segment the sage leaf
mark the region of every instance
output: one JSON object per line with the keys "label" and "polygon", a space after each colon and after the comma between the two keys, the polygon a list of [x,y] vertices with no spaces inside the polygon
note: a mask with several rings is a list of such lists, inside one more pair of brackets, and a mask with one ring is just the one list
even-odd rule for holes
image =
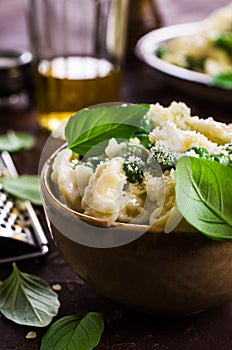
{"label": "sage leaf", "polygon": [[8,177],[2,178],[2,184],[5,191],[14,196],[20,199],[24,200],[28,200],[32,202],[32,203],[36,205],[40,205],[42,204],[40,194],[39,180],[38,176],[34,175],[21,175],[19,176],[14,178],[12,177]]}
{"label": "sage leaf", "polygon": [[47,326],[55,315],[57,315],[60,304],[58,299],[58,295],[54,292],[47,282],[37,277],[20,271],[17,267],[15,263],[13,263],[13,272],[0,286],[0,310],[3,315],[10,320],[21,325],[25,325],[39,327],[43,327]]}
{"label": "sage leaf", "polygon": [[63,317],[51,325],[50,327],[43,337],[40,349],[41,350],[91,350],[95,348],[100,341],[104,328],[104,322],[101,314],[94,312],[88,312],[84,317],[72,315]]}
{"label": "sage leaf", "polygon": [[215,161],[206,160],[206,159],[184,156],[179,159],[175,172],[176,192],[176,200],[178,209],[187,221],[198,230],[209,238],[217,240],[232,240],[232,169]]}
{"label": "sage leaf", "polygon": [[123,106],[101,107],[89,109],[83,109],[68,120],[65,130],[65,135],[69,148],[73,151],[81,155],[84,155],[94,148],[94,153],[97,154],[101,153],[105,146],[104,141],[111,139],[112,137],[122,139],[128,139],[133,136],[137,131],[142,133],[147,132],[148,124],[145,120],[147,111],[149,107],[145,105],[121,105]]}
{"label": "sage leaf", "polygon": [[5,134],[0,136],[0,151],[7,151],[13,153],[13,152],[17,152],[21,150],[26,150],[30,149],[34,146],[35,142],[35,138],[31,134],[19,132],[9,131]]}

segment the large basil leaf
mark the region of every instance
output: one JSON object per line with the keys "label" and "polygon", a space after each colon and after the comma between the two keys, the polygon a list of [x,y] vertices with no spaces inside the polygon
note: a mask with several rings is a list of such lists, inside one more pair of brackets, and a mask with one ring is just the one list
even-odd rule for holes
{"label": "large basil leaf", "polygon": [[41,327],[47,326],[55,315],[57,315],[60,304],[58,298],[58,296],[45,281],[37,277],[20,271],[14,262],[13,267],[13,272],[0,286],[0,310],[5,317],[12,321],[22,325]]}
{"label": "large basil leaf", "polygon": [[218,240],[228,240],[232,239],[232,169],[215,161],[211,161],[197,158],[184,156],[178,161],[175,174],[176,188],[176,198],[178,209],[187,221],[198,230],[210,238]]}
{"label": "large basil leaf", "polygon": [[65,135],[69,148],[80,155],[84,155],[93,148],[95,153],[102,152],[105,146],[104,141],[111,139],[113,137],[121,139],[127,139],[133,136],[137,132],[142,132],[140,133],[148,132],[147,127],[148,123],[144,121],[145,116],[148,110],[149,106],[141,105],[121,105],[123,106],[101,107],[89,109],[83,109],[69,119],[65,129]]}
{"label": "large basil leaf", "polygon": [[90,350],[94,349],[99,342],[101,338],[102,333],[104,329],[104,324],[102,316],[98,313],[94,312],[90,312],[83,317],[81,316],[66,316],[60,319],[51,325],[49,329],[43,337],[40,350]]}

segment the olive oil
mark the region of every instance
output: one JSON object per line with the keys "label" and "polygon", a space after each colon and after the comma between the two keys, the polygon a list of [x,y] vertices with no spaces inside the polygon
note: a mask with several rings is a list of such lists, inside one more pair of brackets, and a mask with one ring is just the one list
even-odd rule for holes
{"label": "olive oil", "polygon": [[40,126],[51,131],[57,128],[62,121],[82,108],[105,102],[112,102],[119,101],[120,83],[120,69],[114,67],[111,63],[104,59],[85,56],[71,56],[67,57],[57,57],[50,60],[44,60],[39,63],[37,68],[36,77],[37,82],[36,86],[38,118]]}

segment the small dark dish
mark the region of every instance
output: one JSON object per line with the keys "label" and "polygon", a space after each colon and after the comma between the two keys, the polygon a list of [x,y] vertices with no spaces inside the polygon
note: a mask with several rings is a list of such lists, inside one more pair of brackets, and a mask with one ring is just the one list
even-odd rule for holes
{"label": "small dark dish", "polygon": [[0,97],[4,98],[19,93],[23,90],[27,90],[30,88],[32,79],[31,70],[31,64],[32,56],[30,52],[26,51],[1,50],[0,50]]}

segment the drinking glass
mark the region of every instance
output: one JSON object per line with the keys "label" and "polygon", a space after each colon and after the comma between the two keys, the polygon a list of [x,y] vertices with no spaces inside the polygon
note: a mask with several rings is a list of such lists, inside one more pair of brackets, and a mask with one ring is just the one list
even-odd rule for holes
{"label": "drinking glass", "polygon": [[43,128],[50,130],[56,129],[62,121],[82,108],[101,103],[119,101],[122,67],[125,50],[127,31],[128,0],[29,0],[28,7],[29,30],[34,71],[36,104],[39,125]]}

